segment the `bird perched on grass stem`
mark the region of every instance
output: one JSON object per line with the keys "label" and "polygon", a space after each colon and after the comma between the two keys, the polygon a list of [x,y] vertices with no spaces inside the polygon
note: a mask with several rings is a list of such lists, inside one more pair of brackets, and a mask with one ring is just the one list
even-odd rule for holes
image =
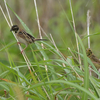
{"label": "bird perched on grass stem", "polygon": [[100,61],[92,52],[90,48],[89,47],[86,51],[87,56],[89,57],[97,69],[97,71],[100,67]]}
{"label": "bird perched on grass stem", "polygon": [[26,32],[18,27],[18,25],[14,25],[12,26],[10,31],[14,31],[17,38],[19,42],[17,43],[22,43],[26,45],[26,46],[21,52],[21,53],[27,48],[28,44],[33,43],[36,41],[47,41],[47,39],[36,39],[31,35]]}

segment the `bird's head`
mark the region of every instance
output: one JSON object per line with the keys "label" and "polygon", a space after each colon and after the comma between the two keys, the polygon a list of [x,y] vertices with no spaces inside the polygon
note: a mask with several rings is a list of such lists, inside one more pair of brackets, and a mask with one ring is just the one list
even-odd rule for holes
{"label": "bird's head", "polygon": [[18,25],[14,25],[12,26],[10,31],[15,31],[16,34],[19,29]]}
{"label": "bird's head", "polygon": [[90,56],[92,53],[91,49],[89,47],[86,51],[87,56]]}

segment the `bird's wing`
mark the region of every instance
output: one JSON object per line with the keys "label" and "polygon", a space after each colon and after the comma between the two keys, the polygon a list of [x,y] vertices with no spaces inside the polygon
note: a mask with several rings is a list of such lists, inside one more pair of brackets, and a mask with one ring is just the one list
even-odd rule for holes
{"label": "bird's wing", "polygon": [[19,31],[18,35],[19,34],[21,38],[25,39],[28,43],[30,43],[34,42],[35,37],[34,39],[34,37],[23,30]]}

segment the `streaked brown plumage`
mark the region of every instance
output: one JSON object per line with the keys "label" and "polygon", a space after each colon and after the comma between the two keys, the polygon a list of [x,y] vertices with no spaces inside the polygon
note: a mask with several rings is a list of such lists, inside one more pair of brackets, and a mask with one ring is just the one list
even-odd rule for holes
{"label": "streaked brown plumage", "polygon": [[91,49],[89,47],[86,51],[87,56],[89,57],[97,69],[99,69],[100,67],[100,60],[93,54]]}
{"label": "streaked brown plumage", "polygon": [[22,43],[26,45],[26,46],[21,52],[21,53],[27,48],[28,44],[33,43],[36,41],[47,41],[47,39],[35,39],[34,37],[23,30],[21,29],[19,29],[18,25],[14,25],[12,26],[10,31],[14,31],[17,38],[19,42],[17,43]]}

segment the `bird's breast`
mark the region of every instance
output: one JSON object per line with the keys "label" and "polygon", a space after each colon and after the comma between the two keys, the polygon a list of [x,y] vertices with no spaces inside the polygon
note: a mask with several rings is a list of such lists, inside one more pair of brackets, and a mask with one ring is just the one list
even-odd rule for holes
{"label": "bird's breast", "polygon": [[24,44],[27,45],[28,45],[27,41],[24,39],[16,35],[17,38],[19,42]]}

